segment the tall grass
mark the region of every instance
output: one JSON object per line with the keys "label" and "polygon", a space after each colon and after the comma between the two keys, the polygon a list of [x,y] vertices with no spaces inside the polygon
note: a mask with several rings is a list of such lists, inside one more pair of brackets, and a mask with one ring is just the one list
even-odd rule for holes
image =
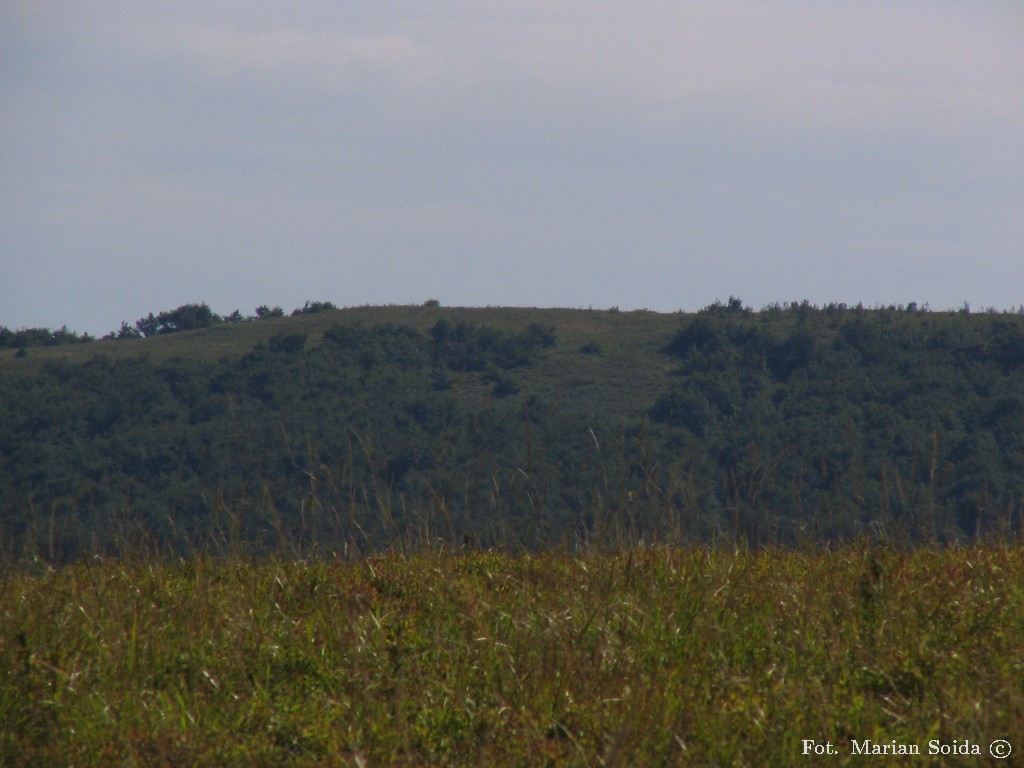
{"label": "tall grass", "polygon": [[790,765],[805,760],[802,740],[831,741],[839,755],[812,759],[840,765],[864,762],[850,752],[851,739],[918,744],[925,755],[906,764],[947,764],[953,757],[927,757],[928,740],[971,742],[983,748],[998,737],[1024,748],[1024,546],[898,552],[859,543],[831,552],[662,547],[513,556],[496,552],[425,551],[319,563],[200,558],[184,562],[93,559],[54,570],[40,563],[4,570],[0,590],[0,764],[14,766],[217,765],[221,766],[390,765]]}

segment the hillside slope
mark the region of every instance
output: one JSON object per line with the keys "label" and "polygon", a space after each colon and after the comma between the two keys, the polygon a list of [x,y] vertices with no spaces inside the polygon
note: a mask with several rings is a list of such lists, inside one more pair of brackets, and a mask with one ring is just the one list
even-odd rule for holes
{"label": "hillside slope", "polygon": [[556,309],[363,307],[208,328],[141,339],[110,340],[0,354],[0,506],[4,554],[62,560],[86,552],[142,547],[173,553],[241,546],[258,551],[339,552],[446,540],[534,548],[577,541],[734,538],[763,543],[845,539],[867,534],[905,542],[961,540],[1015,533],[1021,524],[1024,475],[1024,316],[796,305],[751,312],[732,302],[691,314]]}

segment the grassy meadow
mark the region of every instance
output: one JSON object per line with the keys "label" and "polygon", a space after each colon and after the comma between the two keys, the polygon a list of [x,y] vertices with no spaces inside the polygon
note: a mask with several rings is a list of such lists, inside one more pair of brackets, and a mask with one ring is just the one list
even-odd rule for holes
{"label": "grassy meadow", "polygon": [[[230,558],[83,560],[55,569],[40,563],[5,567],[0,585],[0,764],[7,766],[419,766],[898,765],[995,764],[988,745],[999,738],[1024,753],[1024,546],[1006,545],[900,551],[858,542],[832,551],[654,547],[519,555],[490,551],[396,553],[322,562]],[[853,753],[868,740],[876,745],[916,745],[920,756],[867,757]],[[835,755],[803,755],[807,738]],[[930,741],[947,752],[929,756]],[[978,747],[981,756],[957,754]]]}

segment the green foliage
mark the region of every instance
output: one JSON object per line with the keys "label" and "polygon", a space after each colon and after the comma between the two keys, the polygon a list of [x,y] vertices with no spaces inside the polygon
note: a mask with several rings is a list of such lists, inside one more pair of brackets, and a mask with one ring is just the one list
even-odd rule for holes
{"label": "green foliage", "polygon": [[80,335],[64,326],[55,330],[47,328],[25,328],[13,331],[4,326],[0,326],[0,349],[7,349],[14,348],[22,350],[28,347],[51,347],[56,346],[87,343],[95,340],[85,333]]}
{"label": "green foliage", "polygon": [[1018,317],[941,315],[918,311],[862,311],[831,307],[823,312],[801,304],[776,314],[703,313],[685,322],[665,349],[679,361],[676,384],[656,399],[649,412],[652,419],[677,433],[682,430],[708,449],[699,470],[720,477],[726,499],[736,511],[735,524],[754,540],[774,541],[776,533],[812,525],[817,537],[848,537],[871,528],[898,540],[950,540],[1011,531],[1020,523],[1021,501],[1012,489],[1019,481],[1023,413],[1018,410],[1022,366],[1012,351],[1023,326]]}
{"label": "green foliage", "polygon": [[374,308],[304,313],[266,323],[225,323],[143,339],[79,345],[40,348],[24,359],[5,358],[0,369],[0,556],[9,561],[35,556],[58,562],[137,546],[179,555],[241,548],[254,553],[324,554],[470,539],[532,551],[566,543],[732,540],[761,545],[850,540],[865,535],[900,543],[955,542],[1018,534],[1024,512],[1024,361],[1018,355],[1024,316],[791,304],[755,312],[732,300],[690,316],[596,311],[464,310],[435,307]]}
{"label": "green foliage", "polygon": [[304,314],[312,314],[338,309],[333,303],[328,301],[306,301],[303,307],[295,309],[290,315],[297,316]]}
{"label": "green foliage", "polygon": [[267,319],[281,317],[285,316],[282,308],[278,306],[271,308],[266,305],[261,305],[256,308],[255,313],[257,319]]}
{"label": "green foliage", "polygon": [[511,334],[489,326],[465,324],[460,322],[453,324],[442,318],[430,329],[430,336],[434,344],[435,354],[448,368],[466,371],[482,371],[490,365],[505,369],[529,365],[539,349],[553,347],[555,343],[555,334],[553,329],[535,323],[516,333]]}
{"label": "green foliage", "polygon": [[[140,318],[135,325],[137,332],[143,336],[149,336],[193,330],[208,327],[216,322],[221,322],[221,318],[215,315],[206,303],[186,304],[170,311],[162,312],[155,316],[151,312],[144,318]],[[122,325],[122,333],[117,334],[120,339],[129,336]]]}
{"label": "green foliage", "polygon": [[269,342],[269,347],[272,352],[299,353],[304,347],[307,339],[306,334],[291,334],[287,335],[281,335],[272,337]]}
{"label": "green foliage", "polygon": [[84,560],[54,571],[38,563],[4,572],[0,597],[0,763],[6,766],[213,765],[223,766],[420,765],[473,766],[595,765],[790,766],[804,761],[803,739],[834,744],[836,765],[860,765],[851,740],[916,744],[924,756],[901,764],[927,763],[929,740],[972,742],[985,751],[995,737],[1023,744],[1024,554],[1020,547],[924,549],[910,554],[860,543],[830,552],[651,547],[514,557],[498,552],[436,550],[310,563],[274,559],[258,564],[244,558]]}

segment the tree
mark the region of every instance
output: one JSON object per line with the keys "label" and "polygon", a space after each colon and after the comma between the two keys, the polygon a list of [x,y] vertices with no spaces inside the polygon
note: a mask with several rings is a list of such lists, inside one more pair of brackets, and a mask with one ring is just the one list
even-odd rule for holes
{"label": "tree", "polygon": [[332,303],[328,301],[306,301],[303,307],[293,310],[291,316],[298,316],[304,314],[311,314],[326,311],[335,310],[336,306]]}
{"label": "tree", "polygon": [[173,333],[207,327],[220,319],[213,314],[209,306],[204,303],[200,304],[186,304],[168,312],[161,312],[157,317],[158,333]]}
{"label": "tree", "polygon": [[159,329],[159,324],[157,319],[151,311],[146,317],[140,318],[135,322],[135,327],[141,336],[147,337],[155,335]]}
{"label": "tree", "polygon": [[116,339],[138,338],[143,335],[136,325],[136,327],[129,326],[126,322],[122,321],[121,325],[116,334]]}

